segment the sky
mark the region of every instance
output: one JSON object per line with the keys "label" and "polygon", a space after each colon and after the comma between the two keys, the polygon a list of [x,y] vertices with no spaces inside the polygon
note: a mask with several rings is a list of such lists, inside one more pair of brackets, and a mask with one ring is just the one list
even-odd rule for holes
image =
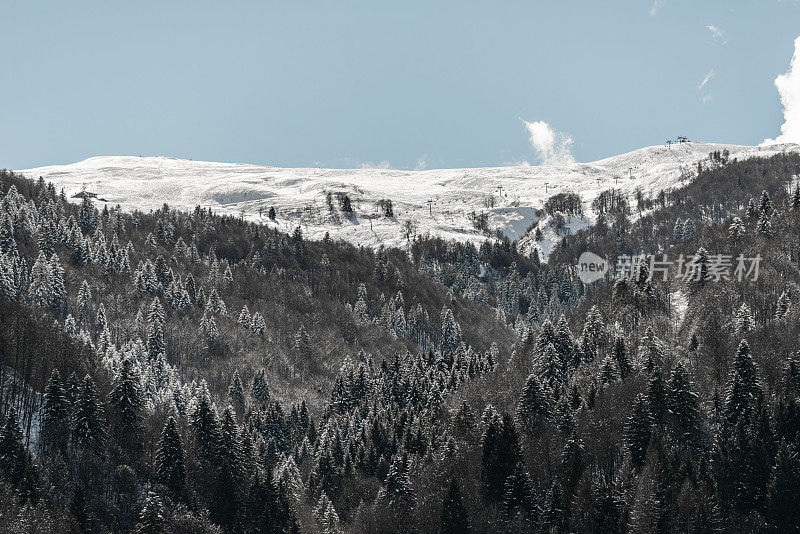
{"label": "sky", "polygon": [[20,169],[74,162],[96,155],[161,155],[203,160],[286,166],[428,168],[465,167],[591,161],[684,136],[697,140],[754,145],[771,139],[800,141],[800,56],[789,70],[800,29],[800,1],[792,0],[545,2],[529,1],[385,1],[213,2],[200,0],[151,2],[3,0],[0,11],[0,168]]}

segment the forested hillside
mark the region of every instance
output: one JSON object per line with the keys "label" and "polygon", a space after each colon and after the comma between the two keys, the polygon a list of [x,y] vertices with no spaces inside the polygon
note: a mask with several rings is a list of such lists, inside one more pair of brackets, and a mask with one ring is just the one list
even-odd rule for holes
{"label": "forested hillside", "polygon": [[[547,262],[521,255],[508,239],[488,240],[480,247],[417,236],[404,248],[373,251],[340,241],[304,239],[300,227],[292,235],[202,209],[126,213],[87,198],[69,200],[51,185],[1,173],[0,230],[0,532],[720,532],[787,532],[800,526],[800,357],[797,353],[800,243],[800,186],[791,181],[800,169],[800,155],[733,161],[718,153],[699,163],[697,178],[654,198],[608,190],[592,206],[598,223],[563,240]],[[585,249],[615,260],[640,253],[685,257],[692,277],[672,271],[653,277],[644,261],[628,277],[584,286],[572,268]],[[758,277],[716,276],[715,255],[762,257]]]}

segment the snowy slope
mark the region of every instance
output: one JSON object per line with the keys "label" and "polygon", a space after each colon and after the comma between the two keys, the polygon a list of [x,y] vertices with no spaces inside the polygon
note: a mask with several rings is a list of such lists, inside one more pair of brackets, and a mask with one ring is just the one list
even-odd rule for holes
{"label": "snowy slope", "polygon": [[[124,209],[150,211],[168,203],[171,207],[190,210],[197,206],[210,207],[217,213],[242,214],[248,219],[271,224],[265,214],[272,205],[278,212],[277,225],[289,232],[300,224],[307,238],[322,238],[327,230],[334,237],[369,246],[404,244],[401,229],[404,221],[413,220],[417,231],[450,239],[479,241],[485,238],[472,227],[470,213],[488,212],[491,229],[499,229],[513,239],[521,238],[548,196],[558,192],[577,192],[589,203],[601,191],[615,186],[627,191],[640,187],[648,196],[679,184],[682,169],[691,170],[712,151],[729,149],[732,159],[771,155],[785,150],[800,151],[800,145],[778,145],[759,147],[693,142],[670,146],[653,146],[594,162],[563,165],[409,171],[378,169],[281,168],[241,164],[202,162],[161,157],[112,156],[91,158],[74,164],[43,167],[18,171],[31,178],[43,177],[71,196],[83,190],[90,191],[111,205],[120,204]],[[337,210],[329,211],[325,198],[327,193],[346,192],[353,201],[355,216],[349,220]],[[394,206],[395,218],[380,217],[376,205],[380,199],[392,199]],[[487,200],[494,198],[494,206],[487,209]]]}

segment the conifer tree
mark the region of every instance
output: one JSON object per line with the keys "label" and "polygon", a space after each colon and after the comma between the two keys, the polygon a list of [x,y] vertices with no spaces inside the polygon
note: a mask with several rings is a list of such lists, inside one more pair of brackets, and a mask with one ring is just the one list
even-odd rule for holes
{"label": "conifer tree", "polygon": [[687,445],[694,445],[700,436],[701,428],[701,416],[698,403],[697,393],[692,390],[688,375],[682,363],[678,362],[671,374],[667,397],[667,402],[674,435],[678,442]]}
{"label": "conifer tree", "polygon": [[77,391],[73,416],[73,435],[75,444],[87,450],[98,452],[106,434],[103,412],[94,383],[90,376],[86,375]]}
{"label": "conifer tree", "polygon": [[392,532],[409,532],[414,530],[414,512],[416,508],[416,496],[408,472],[409,468],[408,457],[404,454],[393,461],[390,467],[383,487],[380,491],[377,499],[381,506],[388,511]]}
{"label": "conifer tree", "polygon": [[69,429],[70,409],[61,382],[59,371],[54,368],[45,388],[40,416],[40,443],[44,452],[66,452],[67,442],[69,438]]}
{"label": "conifer tree", "polygon": [[619,372],[621,379],[624,380],[630,374],[632,367],[628,359],[624,339],[621,337],[617,337],[614,347],[614,356]]}
{"label": "conifer tree", "polygon": [[505,522],[520,521],[530,529],[536,524],[539,514],[539,510],[536,504],[533,483],[529,474],[525,469],[523,462],[518,462],[513,468],[506,479],[504,484],[502,497],[499,503],[499,508]]}
{"label": "conifer tree", "polygon": [[158,297],[155,297],[150,305],[147,316],[147,351],[149,359],[154,359],[160,354],[164,353],[166,349],[165,338],[165,314],[164,309]]}
{"label": "conifer tree", "polygon": [[164,509],[163,504],[159,496],[155,492],[149,491],[140,515],[139,521],[135,527],[134,534],[166,534],[167,530],[164,518]]}
{"label": "conifer tree", "polygon": [[667,412],[667,389],[661,372],[656,368],[652,373],[649,383],[648,381],[647,397],[649,413],[654,424],[660,424],[663,420]]}
{"label": "conifer tree", "polygon": [[483,436],[482,445],[482,462],[483,494],[486,501],[490,503],[498,503],[502,497],[506,480],[521,459],[518,434],[512,418],[509,414],[504,414],[501,421],[492,420]]}
{"label": "conifer tree", "polygon": [[242,382],[237,371],[235,370],[228,388],[228,396],[233,406],[237,409],[238,413],[243,413],[245,404],[244,389]]}
{"label": "conifer tree", "polygon": [[262,368],[257,371],[253,379],[251,390],[252,397],[264,407],[268,405],[270,401],[270,394],[266,376],[266,371]]}
{"label": "conifer tree", "polygon": [[638,472],[643,466],[652,431],[652,422],[647,399],[644,395],[640,394],[635,399],[631,414],[626,423],[624,440],[626,448],[631,459],[631,465]]}
{"label": "conifer tree", "polygon": [[136,454],[141,446],[142,420],[143,416],[144,400],[139,384],[139,377],[133,367],[132,359],[125,358],[122,362],[108,399],[109,413],[111,424],[111,434],[116,444],[129,453]]}
{"label": "conifer tree", "polygon": [[576,431],[573,429],[564,447],[561,457],[561,462],[564,475],[563,481],[564,489],[567,494],[572,494],[575,490],[585,470],[584,451],[583,441],[579,437]]}
{"label": "conifer tree", "polygon": [[796,445],[781,441],[775,463],[771,473],[768,489],[768,515],[773,532],[789,532],[796,531],[800,522],[800,459],[798,455]]}
{"label": "conifer tree", "polygon": [[0,472],[17,491],[23,502],[34,497],[38,480],[38,476],[30,454],[23,442],[22,431],[17,422],[16,413],[13,408],[6,414],[4,426],[0,430]]}
{"label": "conifer tree", "polygon": [[154,472],[156,480],[170,491],[173,498],[180,500],[186,500],[187,494],[184,452],[176,421],[170,416],[162,432],[155,458]]}
{"label": "conifer tree", "polygon": [[741,306],[737,311],[735,318],[736,324],[736,330],[739,335],[744,336],[746,335],[755,328],[755,323],[750,309],[745,302]]}
{"label": "conifer tree", "polygon": [[546,424],[550,417],[550,410],[548,397],[542,388],[535,374],[531,374],[527,379],[520,399],[517,408],[517,418],[522,429],[527,432],[532,432],[540,426]]}
{"label": "conifer tree", "polygon": [[468,512],[464,504],[462,494],[456,478],[452,478],[447,494],[444,499],[442,506],[442,510],[440,526],[440,534],[466,534],[470,533]]}

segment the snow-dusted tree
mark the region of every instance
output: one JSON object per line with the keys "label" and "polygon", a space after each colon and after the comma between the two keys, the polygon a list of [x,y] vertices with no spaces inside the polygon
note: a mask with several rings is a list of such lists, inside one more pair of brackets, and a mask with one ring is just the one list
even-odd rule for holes
{"label": "snow-dusted tree", "polygon": [[257,336],[263,336],[266,326],[264,319],[260,312],[255,312],[252,318],[251,331]]}
{"label": "snow-dusted tree", "polygon": [[249,311],[248,306],[244,305],[238,317],[237,322],[242,326],[249,329],[252,324],[252,318]]}
{"label": "snow-dusted tree", "polygon": [[526,432],[532,432],[542,425],[546,424],[550,416],[550,412],[549,399],[547,394],[540,384],[535,374],[531,374],[527,379],[517,406],[517,417],[518,423],[521,429]]}
{"label": "snow-dusted tree", "polygon": [[755,324],[753,316],[749,306],[744,302],[737,311],[735,316],[736,328],[737,333],[742,336],[746,335],[755,328]]}
{"label": "snow-dusted tree", "polygon": [[244,393],[244,388],[241,379],[237,370],[234,370],[232,378],[228,387],[228,396],[232,405],[240,414],[244,413],[245,400]]}
{"label": "snow-dusted tree", "polygon": [[785,291],[783,291],[780,296],[777,302],[775,314],[775,319],[778,320],[785,318],[789,310],[790,306],[790,299],[788,293]]}
{"label": "snow-dusted tree", "polygon": [[67,442],[69,437],[70,417],[70,409],[63,388],[58,370],[54,369],[47,383],[43,396],[42,407],[40,413],[40,444],[43,452],[66,452]]}
{"label": "snow-dusted tree", "polygon": [[44,308],[50,304],[51,289],[50,268],[49,261],[43,252],[40,252],[30,272],[30,282],[28,290],[29,297],[33,303]]}
{"label": "snow-dusted tree", "polygon": [[155,358],[160,354],[162,354],[166,351],[165,336],[165,323],[166,321],[164,309],[158,297],[155,297],[152,302],[148,310],[147,319],[147,336],[146,347],[149,360]]}
{"label": "snow-dusted tree", "polygon": [[50,288],[49,303],[51,308],[58,313],[62,311],[64,307],[66,299],[66,291],[64,275],[64,270],[60,263],[58,256],[54,253],[50,258],[48,269],[49,271],[49,282]]}
{"label": "snow-dusted tree", "polygon": [[453,315],[452,310],[444,306],[441,313],[441,338],[440,347],[443,354],[456,349],[461,343],[461,330]]}
{"label": "snow-dusted tree", "polygon": [[154,472],[156,480],[170,491],[173,498],[180,500],[186,499],[187,493],[184,452],[176,421],[173,417],[169,417],[162,432],[155,458]]}
{"label": "snow-dusted tree", "polygon": [[164,508],[160,497],[152,491],[149,491],[140,515],[139,520],[134,529],[134,534],[166,534],[167,528],[164,516]]}
{"label": "snow-dusted tree", "polygon": [[208,297],[205,308],[207,311],[215,315],[226,316],[227,314],[227,309],[225,304],[219,295],[216,287],[214,287]]}
{"label": "snow-dusted tree", "polygon": [[98,450],[106,435],[106,431],[103,420],[103,412],[94,383],[90,376],[86,375],[82,383],[78,388],[73,415],[73,437],[75,444],[87,450]]}
{"label": "snow-dusted tree", "polygon": [[267,406],[270,401],[270,394],[267,382],[266,371],[262,368],[257,371],[253,379],[251,391],[252,397],[263,406]]}
{"label": "snow-dusted tree", "polygon": [[121,364],[108,398],[108,411],[111,424],[111,434],[118,447],[135,455],[141,446],[141,435],[143,428],[143,417],[144,399],[139,384],[139,377],[133,366],[133,361],[129,358],[124,358]]}

